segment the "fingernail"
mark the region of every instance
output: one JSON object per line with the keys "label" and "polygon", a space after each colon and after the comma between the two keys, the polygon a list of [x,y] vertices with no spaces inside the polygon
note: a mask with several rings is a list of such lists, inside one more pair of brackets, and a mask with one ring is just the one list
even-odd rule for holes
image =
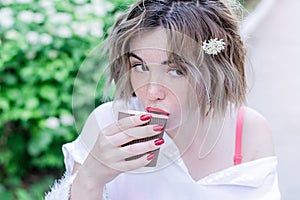
{"label": "fingernail", "polygon": [[151,119],[152,116],[148,114],[144,114],[140,116],[140,120],[142,121],[146,121]]}
{"label": "fingernail", "polygon": [[164,143],[164,139],[162,138],[155,140],[154,143],[156,146],[162,145]]}
{"label": "fingernail", "polygon": [[153,159],[154,158],[154,154],[149,154],[147,157],[148,162],[149,161]]}
{"label": "fingernail", "polygon": [[154,126],[153,129],[155,131],[162,131],[164,128],[164,126],[163,126],[157,125],[159,126]]}

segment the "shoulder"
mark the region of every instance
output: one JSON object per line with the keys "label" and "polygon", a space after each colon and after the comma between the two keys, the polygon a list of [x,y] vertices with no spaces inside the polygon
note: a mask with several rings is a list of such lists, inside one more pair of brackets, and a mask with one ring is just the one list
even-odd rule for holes
{"label": "shoulder", "polygon": [[244,107],[244,112],[243,135],[243,151],[245,155],[245,160],[248,161],[254,160],[265,157],[272,156],[274,155],[273,141],[272,136],[272,132],[268,122],[267,121],[264,116],[263,116],[258,112],[253,109],[248,107]]}
{"label": "shoulder", "polygon": [[111,101],[109,102],[107,102],[100,105],[93,110],[93,113],[98,114],[102,115],[100,114],[104,112],[109,112],[112,108],[113,102]]}

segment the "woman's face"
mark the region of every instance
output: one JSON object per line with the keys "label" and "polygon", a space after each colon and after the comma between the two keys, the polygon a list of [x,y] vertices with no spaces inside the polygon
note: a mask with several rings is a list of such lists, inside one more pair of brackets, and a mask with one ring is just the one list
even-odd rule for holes
{"label": "woman's face", "polygon": [[141,34],[140,36],[133,38],[130,44],[130,58],[129,58],[131,67],[130,76],[131,83],[137,97],[145,108],[149,107],[162,110],[169,114],[169,118],[166,126],[166,130],[173,130],[179,127],[187,118],[188,97],[193,90],[192,89],[185,74],[173,63],[168,59],[167,42],[167,36],[163,29],[155,29],[155,30]]}

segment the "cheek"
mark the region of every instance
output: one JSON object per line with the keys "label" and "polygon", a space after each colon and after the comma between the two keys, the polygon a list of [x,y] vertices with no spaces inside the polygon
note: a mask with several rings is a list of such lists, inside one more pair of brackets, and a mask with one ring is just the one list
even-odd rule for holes
{"label": "cheek", "polygon": [[184,123],[188,116],[187,115],[187,92],[189,91],[185,90],[181,90],[180,86],[179,88],[178,86],[177,90],[173,90],[173,92],[170,92],[168,103],[170,111],[171,111],[166,129],[166,130],[170,130],[175,129],[182,125]]}
{"label": "cheek", "polygon": [[172,97],[170,101],[169,100],[172,112],[173,111],[169,118],[169,124],[168,128],[173,129],[178,127],[185,123],[189,118],[197,112],[197,108],[199,108],[199,106],[197,103],[196,93],[195,89],[189,84],[187,83],[183,83],[174,88],[173,86],[172,93]]}

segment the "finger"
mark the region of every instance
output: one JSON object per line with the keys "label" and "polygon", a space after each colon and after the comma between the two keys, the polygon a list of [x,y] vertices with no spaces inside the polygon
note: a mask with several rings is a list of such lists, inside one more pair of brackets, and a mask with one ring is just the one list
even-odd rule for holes
{"label": "finger", "polygon": [[135,156],[145,154],[145,153],[159,149],[160,147],[164,142],[163,138],[159,138],[159,139],[150,140],[145,142],[137,143],[133,144],[120,148],[121,152],[117,155],[121,156],[117,159],[122,160]]}
{"label": "finger", "polygon": [[125,144],[133,140],[146,138],[160,134],[164,127],[159,125],[148,125],[146,126],[142,126],[131,128],[117,134],[113,135],[109,137],[110,142],[115,146],[120,146]]}
{"label": "finger", "polygon": [[128,161],[121,161],[114,166],[116,170],[124,172],[129,171],[135,170],[145,166],[150,163],[153,158],[154,158],[154,154],[153,153],[149,153],[137,159]]}
{"label": "finger", "polygon": [[140,114],[142,115],[137,115],[123,118],[103,129],[102,133],[107,136],[110,136],[115,134],[126,130],[129,128],[130,128],[142,125],[149,122],[152,116],[149,114]]}

